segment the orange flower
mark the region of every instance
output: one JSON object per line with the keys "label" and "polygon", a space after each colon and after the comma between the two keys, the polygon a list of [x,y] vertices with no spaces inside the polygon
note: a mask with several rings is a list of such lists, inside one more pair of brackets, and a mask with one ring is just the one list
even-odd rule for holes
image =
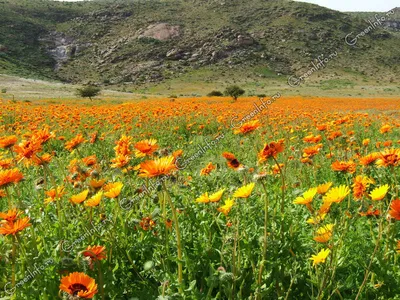
{"label": "orange flower", "polygon": [[165,222],[165,226],[168,228],[172,228],[173,222],[171,219],[167,219]]}
{"label": "orange flower", "polygon": [[279,174],[282,169],[283,169],[284,165],[285,164],[278,164],[280,165],[275,164],[272,168],[272,173],[275,175]]}
{"label": "orange flower", "polygon": [[95,132],[91,134],[89,142],[92,144],[94,144],[96,142],[97,138],[98,132]]}
{"label": "orange flower", "polygon": [[23,179],[23,175],[19,170],[18,168],[13,168],[15,169],[4,170],[0,171],[0,186],[4,186],[9,184],[12,183],[17,183]]}
{"label": "orange flower", "polygon": [[46,153],[41,156],[40,157],[36,155],[32,157],[32,162],[39,166],[47,164],[49,164],[52,158],[51,154],[47,153]]}
{"label": "orange flower", "polygon": [[103,246],[89,246],[82,252],[83,256],[88,257],[92,260],[94,261],[106,259],[106,257],[107,257],[105,252],[106,248]]}
{"label": "orange flower", "polygon": [[229,152],[225,152],[221,155],[227,160],[227,163],[228,167],[235,170],[239,170],[243,169],[243,165],[236,159],[235,155]]}
{"label": "orange flower", "polygon": [[92,155],[87,157],[86,157],[82,159],[83,163],[87,166],[91,166],[97,163],[97,160],[96,155]]}
{"label": "orange flower", "polygon": [[44,144],[45,143],[52,138],[55,138],[55,134],[52,132],[50,132],[48,127],[46,127],[42,129],[35,132],[32,136],[32,140],[38,141],[40,144]]}
{"label": "orange flower", "polygon": [[172,156],[176,159],[179,157],[181,157],[183,153],[183,150],[180,149],[175,151],[172,153]]}
{"label": "orange flower", "polygon": [[391,217],[398,221],[400,221],[400,199],[395,199],[397,200],[393,200],[392,204],[391,204],[389,213]]}
{"label": "orange flower", "polygon": [[269,144],[265,144],[263,149],[259,152],[258,156],[259,158],[259,162],[263,162],[267,160],[268,158],[272,157],[276,157],[279,153],[283,152],[284,148],[284,143],[283,145],[284,140],[280,140],[276,142],[272,142]]}
{"label": "orange flower", "polygon": [[76,148],[81,144],[85,142],[86,142],[82,134],[78,134],[78,135],[69,141],[65,143],[65,148],[70,151],[74,150]]}
{"label": "orange flower", "polygon": [[338,137],[342,136],[343,134],[343,133],[339,131],[334,131],[336,132],[331,132],[329,136],[328,135],[328,140],[332,141],[333,140],[337,138]]}
{"label": "orange flower", "polygon": [[65,196],[65,190],[64,186],[60,186],[58,187],[45,192],[45,194],[49,197],[45,199],[44,203],[47,204],[54,201],[60,199],[64,194]]}
{"label": "orange flower", "polygon": [[337,161],[333,163],[332,162],[331,169],[335,171],[351,173],[351,174],[355,172],[356,168],[356,164],[352,161],[345,162],[345,161]]}
{"label": "orange flower", "polygon": [[316,126],[319,131],[323,131],[327,130],[328,126],[327,124],[320,124],[322,125],[318,125]]}
{"label": "orange flower", "polygon": [[122,168],[128,164],[130,160],[130,157],[127,155],[117,155],[117,157],[111,160],[112,164],[111,165],[112,168]]}
{"label": "orange flower", "polygon": [[387,124],[383,125],[380,129],[380,133],[383,133],[381,134],[387,133],[391,131],[391,126]]}
{"label": "orange flower", "polygon": [[19,144],[14,146],[14,151],[18,154],[17,159],[18,161],[27,160],[29,164],[31,159],[35,158],[36,154],[40,151],[41,151],[41,144],[37,141],[24,141]]}
{"label": "orange flower", "polygon": [[140,141],[135,144],[134,147],[136,149],[135,154],[136,157],[143,157],[152,155],[154,152],[155,151],[158,149],[157,140],[153,139],[149,139],[141,141]]}
{"label": "orange flower", "polygon": [[400,149],[385,149],[385,151],[380,153],[379,156],[378,160],[376,161],[376,165],[381,166],[379,167],[398,166],[400,163]]}
{"label": "orange flower", "polygon": [[0,137],[0,148],[6,149],[12,147],[17,141],[17,137],[14,135],[10,135],[12,136],[6,136]]}
{"label": "orange flower", "polygon": [[132,153],[130,149],[131,143],[131,137],[123,135],[116,143],[116,145],[114,148],[116,155],[121,155],[125,156],[130,154]]}
{"label": "orange flower", "polygon": [[59,288],[63,291],[74,297],[89,299],[93,298],[94,295],[98,292],[97,288],[97,284],[96,284],[94,279],[83,273],[74,272],[66,276],[61,279],[61,283]]}
{"label": "orange flower", "polygon": [[369,177],[358,175],[354,180],[354,184],[352,185],[354,198],[359,200],[360,199],[364,196],[369,185],[374,183],[374,180],[367,178]]}
{"label": "orange flower", "polygon": [[150,217],[143,217],[139,224],[143,230],[147,231],[153,229],[156,225],[155,221]]}
{"label": "orange flower", "polygon": [[359,211],[360,216],[379,216],[381,212],[380,211],[379,209],[374,209],[374,208],[371,204],[366,212],[361,211],[360,213]]}
{"label": "orange flower", "polygon": [[11,158],[7,159],[4,159],[0,160],[0,168],[5,169],[7,169],[11,167],[12,165],[13,167],[14,162],[13,164],[13,159]]}
{"label": "orange flower", "polygon": [[243,124],[242,124],[240,128],[234,130],[234,134],[246,134],[250,133],[254,131],[261,126],[261,123],[258,121],[260,120],[255,120],[247,122]]}
{"label": "orange flower", "polygon": [[172,156],[168,156],[160,158],[159,158],[155,160],[152,160],[144,162],[140,164],[140,171],[139,176],[142,177],[150,178],[159,176],[164,175],[168,175],[173,171],[177,169],[177,168],[174,162],[175,162],[175,158]]}
{"label": "orange flower", "polygon": [[314,156],[319,153],[323,146],[322,144],[319,144],[314,146],[306,148],[303,151],[303,157],[307,157],[310,158]]}
{"label": "orange flower", "polygon": [[8,210],[6,213],[0,212],[0,218],[8,222],[14,222],[22,213],[15,208],[14,209]]}
{"label": "orange flower", "polygon": [[216,166],[211,163],[213,162],[209,162],[207,166],[200,171],[200,176],[206,176],[210,174],[212,170],[215,170],[216,168]]}
{"label": "orange flower", "polygon": [[14,222],[10,222],[2,223],[0,227],[0,234],[5,235],[11,235],[9,234],[15,235],[19,232],[28,227],[32,225],[29,223],[30,219],[29,217],[23,217],[25,218],[15,220]]}
{"label": "orange flower", "polygon": [[370,139],[365,139],[362,141],[362,145],[364,146],[368,146],[370,142]]}
{"label": "orange flower", "polygon": [[378,152],[373,152],[375,153],[372,153],[360,158],[359,161],[361,165],[366,166],[373,164],[376,160],[380,157]]}

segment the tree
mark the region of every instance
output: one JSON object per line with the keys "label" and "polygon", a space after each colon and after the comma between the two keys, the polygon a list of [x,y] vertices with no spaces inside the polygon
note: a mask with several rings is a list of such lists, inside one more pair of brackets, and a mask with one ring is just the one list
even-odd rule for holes
{"label": "tree", "polygon": [[232,97],[234,101],[236,101],[238,97],[244,94],[245,92],[246,91],[236,85],[231,85],[233,86],[228,86],[225,90],[225,95]]}
{"label": "tree", "polygon": [[77,88],[77,92],[78,96],[85,98],[89,98],[91,101],[93,96],[94,97],[96,96],[100,93],[101,89],[100,88],[95,86],[89,86],[91,85],[78,89]]}

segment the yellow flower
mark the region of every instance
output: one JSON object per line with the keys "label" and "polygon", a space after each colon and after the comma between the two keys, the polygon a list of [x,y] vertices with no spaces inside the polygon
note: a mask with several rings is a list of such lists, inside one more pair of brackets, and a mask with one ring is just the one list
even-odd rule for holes
{"label": "yellow flower", "polygon": [[380,187],[375,188],[370,194],[371,199],[376,201],[378,200],[382,200],[386,195],[389,189],[389,185],[387,184]]}
{"label": "yellow flower", "polygon": [[323,202],[334,202],[339,203],[344,200],[345,197],[350,194],[350,189],[346,186],[345,185],[341,185],[341,186],[333,188],[327,193],[323,200],[325,201]]}
{"label": "yellow flower", "polygon": [[316,255],[311,255],[313,256],[309,259],[312,260],[313,260],[313,266],[314,266],[321,263],[325,263],[326,260],[330,253],[330,250],[328,249],[323,249]]}
{"label": "yellow flower", "polygon": [[90,179],[89,185],[93,188],[98,189],[96,188],[101,188],[104,184],[105,183],[105,179],[101,179],[97,180],[98,179],[92,179],[91,181]]}
{"label": "yellow flower", "polygon": [[116,182],[114,183],[110,183],[105,186],[103,188],[105,192],[104,194],[105,196],[110,198],[114,198],[118,197],[120,193],[123,186],[124,185],[120,182]]}
{"label": "yellow flower", "polygon": [[219,191],[215,193],[210,195],[209,197],[209,201],[212,202],[218,202],[221,198],[225,190],[226,189],[223,189],[219,190]]}
{"label": "yellow flower", "polygon": [[320,214],[314,217],[308,219],[306,222],[309,224],[315,225],[320,223],[320,222],[324,220],[327,214],[325,213],[321,213],[323,214]]}
{"label": "yellow flower", "polygon": [[99,192],[86,201],[84,205],[89,207],[93,207],[98,206],[101,200],[103,193],[104,192],[100,191]]}
{"label": "yellow flower", "polygon": [[70,202],[77,204],[81,203],[86,200],[86,199],[89,191],[88,189],[78,194],[73,196],[70,198]]}
{"label": "yellow flower", "polygon": [[254,189],[255,183],[251,183],[247,185],[240,188],[234,193],[233,197],[236,198],[248,198],[250,195],[253,189]]}
{"label": "yellow flower", "polygon": [[317,193],[317,188],[310,188],[310,189],[305,192],[304,192],[302,197],[298,197],[292,202],[295,204],[307,204],[311,203],[314,197]]}
{"label": "yellow flower", "polygon": [[324,234],[328,232],[333,232],[333,230],[334,224],[330,224],[332,223],[325,225],[319,228],[316,232],[318,235]]}
{"label": "yellow flower", "polygon": [[325,243],[329,241],[332,236],[333,230],[333,224],[328,224],[326,225],[321,227],[317,230],[316,234],[317,234],[313,239],[317,242],[321,243]]}
{"label": "yellow flower", "polygon": [[210,201],[208,194],[208,192],[207,192],[203,194],[195,200],[195,202],[200,203],[209,203]]}
{"label": "yellow flower", "polygon": [[332,182],[329,182],[322,184],[317,187],[317,190],[318,194],[322,195],[326,193],[330,188],[332,186]]}
{"label": "yellow flower", "polygon": [[216,209],[218,210],[218,211],[222,213],[226,216],[227,216],[234,204],[234,199],[227,199],[226,201],[225,199],[225,204],[222,206]]}

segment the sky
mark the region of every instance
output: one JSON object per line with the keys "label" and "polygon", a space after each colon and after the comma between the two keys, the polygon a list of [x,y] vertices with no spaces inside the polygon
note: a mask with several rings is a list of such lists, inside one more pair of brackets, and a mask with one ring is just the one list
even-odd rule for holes
{"label": "sky", "polygon": [[344,12],[351,11],[364,11],[383,12],[387,12],[396,7],[400,6],[400,0],[303,0],[300,2],[305,2],[312,3],[327,7],[332,9],[337,10]]}
{"label": "sky", "polygon": [[[364,11],[383,12],[387,12],[392,9],[400,6],[400,0],[301,0],[301,2],[305,2],[317,4],[326,7],[344,12],[349,11]],[[83,1],[81,0],[63,0],[66,1]],[[300,1],[296,0],[294,1]]]}

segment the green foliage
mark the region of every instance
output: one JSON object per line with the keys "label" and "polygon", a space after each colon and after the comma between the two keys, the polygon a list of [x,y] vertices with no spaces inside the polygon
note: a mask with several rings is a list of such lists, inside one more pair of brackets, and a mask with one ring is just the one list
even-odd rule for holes
{"label": "green foliage", "polygon": [[236,85],[231,85],[226,88],[224,94],[231,97],[236,101],[238,97],[242,96],[245,92],[245,90]]}
{"label": "green foliage", "polygon": [[209,97],[219,97],[223,96],[223,93],[219,91],[215,90],[212,91],[206,95]]}
{"label": "green foliage", "polygon": [[88,85],[90,86],[87,86],[80,88],[77,89],[77,95],[84,98],[89,98],[91,101],[93,96],[94,97],[100,94],[101,90],[99,87]]}

